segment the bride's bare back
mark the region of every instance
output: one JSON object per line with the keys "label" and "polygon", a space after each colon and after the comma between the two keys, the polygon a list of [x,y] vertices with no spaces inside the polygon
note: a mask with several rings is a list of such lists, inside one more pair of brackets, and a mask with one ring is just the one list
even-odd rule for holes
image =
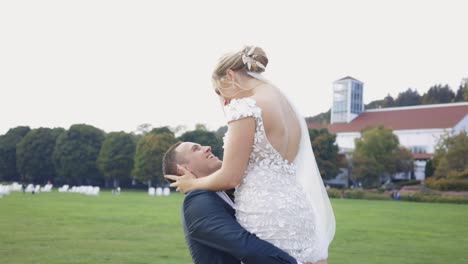
{"label": "bride's bare back", "polygon": [[301,138],[301,129],[299,121],[291,105],[281,92],[275,87],[269,84],[267,84],[256,88],[255,94],[252,97],[256,100],[258,105],[262,110],[262,117],[267,138],[270,143],[280,155],[290,163],[293,162],[298,152]]}

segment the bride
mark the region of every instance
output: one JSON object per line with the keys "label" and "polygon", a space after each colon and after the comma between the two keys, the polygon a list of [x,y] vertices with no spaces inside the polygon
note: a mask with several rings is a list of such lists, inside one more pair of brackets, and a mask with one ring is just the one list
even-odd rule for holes
{"label": "bride", "polygon": [[228,131],[224,139],[224,157],[221,169],[206,177],[196,179],[189,171],[179,167],[184,176],[174,178],[176,182],[170,185],[184,194],[193,190],[221,191],[235,188],[235,205],[237,221],[250,232],[282,249],[301,262],[327,263],[329,246],[335,233],[335,218],[313,154],[307,127],[304,120],[291,103],[279,89],[262,77],[269,60],[264,51],[258,47],[248,46],[238,52],[227,54],[220,58],[212,76],[215,91],[223,102],[228,124]]}

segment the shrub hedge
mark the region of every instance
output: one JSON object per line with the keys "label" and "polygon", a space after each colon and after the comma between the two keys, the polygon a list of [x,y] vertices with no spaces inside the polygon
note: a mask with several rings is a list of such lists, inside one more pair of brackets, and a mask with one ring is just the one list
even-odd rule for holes
{"label": "shrub hedge", "polygon": [[[405,193],[401,195],[401,201],[423,202],[444,203],[468,204],[468,196],[452,196],[444,195],[429,193],[417,193],[409,194]],[[349,189],[344,191],[344,198],[357,199],[380,200],[390,200],[390,194],[376,191],[363,190],[361,189],[355,190]],[[340,198],[341,190],[331,188],[327,190],[330,198]]]}
{"label": "shrub hedge", "polygon": [[431,177],[431,178],[426,179],[424,185],[432,189],[434,189],[442,191],[468,191],[468,179],[446,178],[436,179]]}

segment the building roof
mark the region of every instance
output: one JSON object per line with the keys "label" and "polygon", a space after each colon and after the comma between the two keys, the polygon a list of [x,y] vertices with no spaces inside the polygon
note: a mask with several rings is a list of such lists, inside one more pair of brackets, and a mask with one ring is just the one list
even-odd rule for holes
{"label": "building roof", "polygon": [[[387,128],[394,130],[438,129],[453,128],[468,114],[468,103],[454,103],[450,104],[443,104],[406,107],[385,108],[365,111],[349,123],[336,123],[327,126],[328,130],[332,133],[358,132],[367,127],[373,127],[381,125]],[[314,125],[309,124],[309,128],[315,128]]]}
{"label": "building roof", "polygon": [[427,153],[413,153],[413,159],[418,160],[427,160],[432,158],[433,156],[433,154]]}
{"label": "building roof", "polygon": [[342,78],[336,81],[349,80],[347,79],[353,80],[358,82],[362,82],[350,76],[345,76],[347,77]]}

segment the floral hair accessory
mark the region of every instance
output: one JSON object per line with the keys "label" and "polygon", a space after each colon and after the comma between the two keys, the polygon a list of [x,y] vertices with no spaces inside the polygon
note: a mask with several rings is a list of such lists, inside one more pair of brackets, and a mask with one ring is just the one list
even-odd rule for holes
{"label": "floral hair accessory", "polygon": [[246,65],[249,71],[252,70],[252,65],[254,70],[258,68],[265,69],[265,66],[254,58],[258,57],[256,56],[258,55],[254,54],[253,53],[255,49],[255,46],[253,46],[246,52],[244,49],[242,52],[242,60],[244,64],[245,65]]}

